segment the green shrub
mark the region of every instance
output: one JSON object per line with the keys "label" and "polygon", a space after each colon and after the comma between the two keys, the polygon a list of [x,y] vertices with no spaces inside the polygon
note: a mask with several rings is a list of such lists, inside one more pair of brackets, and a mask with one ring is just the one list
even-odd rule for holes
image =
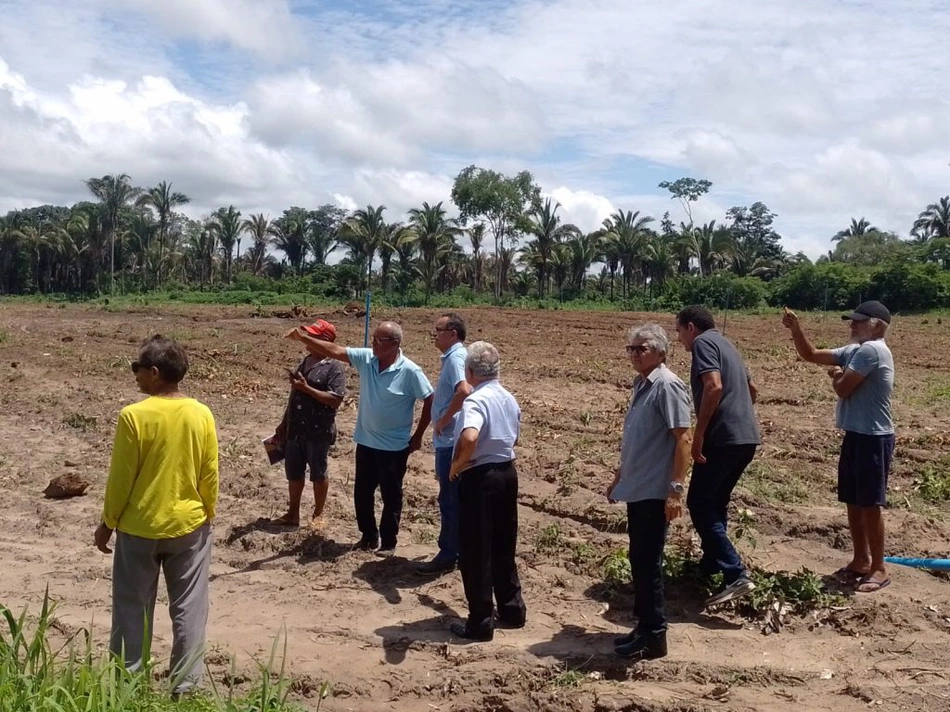
{"label": "green shrub", "polygon": [[765,298],[766,288],[762,281],[753,277],[736,277],[725,274],[717,274],[707,278],[688,277],[676,280],[678,297],[681,305],[700,304],[717,309],[749,309],[758,307]]}

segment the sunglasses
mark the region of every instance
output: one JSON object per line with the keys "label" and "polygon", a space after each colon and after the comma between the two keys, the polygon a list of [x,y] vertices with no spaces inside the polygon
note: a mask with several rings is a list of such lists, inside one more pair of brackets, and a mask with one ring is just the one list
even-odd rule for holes
{"label": "sunglasses", "polygon": [[131,364],[131,369],[134,374],[137,373],[141,369],[149,369],[154,367],[138,361],[133,361]]}
{"label": "sunglasses", "polygon": [[627,345],[625,348],[627,353],[632,354],[635,352],[642,355],[647,353],[651,347],[645,344],[640,345]]}

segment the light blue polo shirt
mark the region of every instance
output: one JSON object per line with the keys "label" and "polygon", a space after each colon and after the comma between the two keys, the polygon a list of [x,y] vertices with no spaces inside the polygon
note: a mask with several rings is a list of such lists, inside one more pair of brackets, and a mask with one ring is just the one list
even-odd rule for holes
{"label": "light blue polo shirt", "polygon": [[490,463],[507,462],[515,459],[514,446],[519,437],[521,411],[513,395],[508,391],[496,379],[480,383],[465,400],[456,423],[455,439],[467,428],[475,428],[478,432],[478,438],[469,467]]}
{"label": "light blue polo shirt", "polygon": [[353,437],[357,444],[385,451],[401,451],[408,447],[412,429],[415,401],[424,399],[433,393],[432,387],[420,367],[400,353],[396,361],[380,373],[378,359],[370,348],[349,348],[345,349],[350,363],[360,375],[360,396],[357,419]]}
{"label": "light blue polo shirt", "polygon": [[890,406],[890,399],[894,384],[894,365],[892,353],[883,339],[876,339],[859,344],[850,344],[832,351],[838,365],[846,370],[851,369],[865,377],[848,398],[839,398],[836,405],[836,426],[843,430],[869,435],[889,435],[895,432]]}
{"label": "light blue polo shirt", "polygon": [[[434,424],[446,413],[453,398],[458,384],[465,380],[465,364],[467,353],[464,343],[458,342],[450,347],[441,357],[441,370],[434,392],[432,410],[432,420]],[[435,448],[445,448],[454,446],[455,439],[454,435],[458,414],[457,412],[449,424],[438,434],[433,430],[433,443]]]}

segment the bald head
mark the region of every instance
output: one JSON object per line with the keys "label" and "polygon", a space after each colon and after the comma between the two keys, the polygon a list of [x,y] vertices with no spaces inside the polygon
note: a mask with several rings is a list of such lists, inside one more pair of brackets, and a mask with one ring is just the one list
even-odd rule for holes
{"label": "bald head", "polygon": [[403,336],[403,331],[400,325],[395,322],[389,321],[383,321],[377,327],[375,333],[376,336],[386,338],[398,343],[401,343]]}

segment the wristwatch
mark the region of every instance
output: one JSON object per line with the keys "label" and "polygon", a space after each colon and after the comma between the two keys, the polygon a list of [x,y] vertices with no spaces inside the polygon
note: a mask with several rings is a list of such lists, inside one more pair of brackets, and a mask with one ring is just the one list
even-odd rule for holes
{"label": "wristwatch", "polygon": [[670,488],[674,493],[682,495],[685,491],[685,485],[680,482],[670,482]]}

